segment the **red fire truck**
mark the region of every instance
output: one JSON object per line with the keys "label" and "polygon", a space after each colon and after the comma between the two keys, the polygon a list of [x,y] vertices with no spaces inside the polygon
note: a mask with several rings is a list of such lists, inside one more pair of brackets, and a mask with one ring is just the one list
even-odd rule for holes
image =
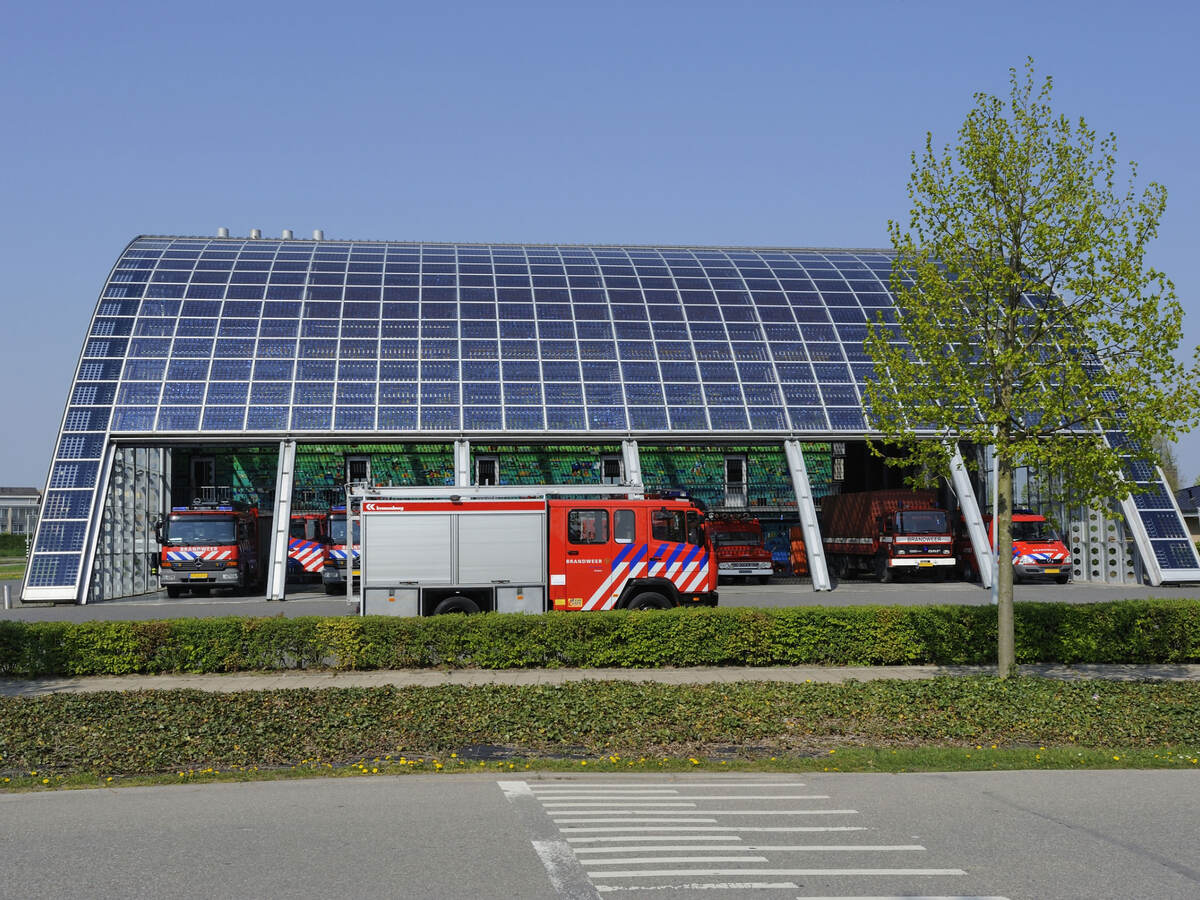
{"label": "red fire truck", "polygon": [[[717,578],[710,545],[703,528],[703,512],[689,500],[607,496],[632,493],[629,487],[572,485],[555,487],[410,489],[370,489],[362,495],[362,609],[363,614],[424,615],[452,612],[541,612],[545,610],[664,609],[679,606],[717,605]],[[553,495],[588,495],[579,500]]]}
{"label": "red fire truck", "polygon": [[208,594],[212,588],[245,589],[264,585],[266,569],[265,560],[270,543],[270,516],[260,516],[256,508],[242,508],[214,503],[197,502],[188,507],[173,507],[166,519],[157,522],[156,537],[160,545],[159,578],[169,597],[178,597],[185,589],[194,594]]}
{"label": "red fire truck", "polygon": [[890,582],[897,571],[931,571],[940,576],[956,565],[953,542],[945,510],[938,508],[936,493],[932,491],[884,490],[830,495],[823,499],[821,526],[825,551],[832,573],[839,577],[858,571],[873,573],[880,582]]}
{"label": "red fire truck", "polygon": [[332,506],[326,516],[325,535],[326,536],[322,564],[322,579],[326,594],[347,594],[347,571],[352,579],[360,576],[360,525],[357,519],[352,522],[352,540],[347,541],[347,521],[346,506]]}
{"label": "red fire truck", "polygon": [[726,578],[742,577],[748,581],[752,578],[757,578],[759,582],[765,584],[775,569],[771,552],[765,548],[763,532],[759,520],[751,517],[733,516],[709,516],[705,523],[705,529],[710,540],[717,563],[719,577]]}
{"label": "red fire truck", "polygon": [[290,520],[287,561],[288,579],[296,580],[312,577],[321,577],[325,563],[328,522],[328,513],[314,512],[292,513]]}
{"label": "red fire truck", "polygon": [[[1028,509],[1016,509],[1012,517],[1012,561],[1014,582],[1019,583],[1028,577],[1049,577],[1059,584],[1066,584],[1071,578],[1072,559],[1069,551],[1055,530],[1043,516]],[[958,553],[960,573],[965,580],[976,580],[979,576],[975,557],[968,536],[964,529],[958,540]],[[991,515],[985,515],[983,520],[989,536],[989,544],[993,547]]]}

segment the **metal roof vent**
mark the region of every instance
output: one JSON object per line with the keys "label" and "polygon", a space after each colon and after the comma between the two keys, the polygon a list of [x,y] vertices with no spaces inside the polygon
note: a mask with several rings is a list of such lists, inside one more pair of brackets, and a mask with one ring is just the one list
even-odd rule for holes
{"label": "metal roof vent", "polygon": [[229,238],[229,229],[226,227],[219,227],[217,230],[217,238]]}
{"label": "metal roof vent", "polygon": [[313,229],[313,240],[318,241],[324,240],[324,234],[322,229]]}
{"label": "metal roof vent", "polygon": [[256,240],[261,238],[261,229],[255,228],[250,230],[250,239]]}
{"label": "metal roof vent", "polygon": [[293,231],[290,229],[284,229],[282,232],[282,239],[289,240],[293,238]]}

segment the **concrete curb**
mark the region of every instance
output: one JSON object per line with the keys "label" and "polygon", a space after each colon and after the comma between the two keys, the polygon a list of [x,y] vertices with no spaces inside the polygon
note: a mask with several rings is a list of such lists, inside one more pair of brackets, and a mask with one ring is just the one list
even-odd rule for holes
{"label": "concrete curb", "polygon": [[[994,666],[916,666],[838,667],[734,667],[627,669],[438,670],[322,671],[297,671],[194,675],[140,675],[39,679],[0,679],[0,696],[30,697],[61,693],[186,689],[220,692],[263,690],[460,685],[541,685],[585,681],[650,682],[668,684],[705,684],[749,681],[834,683],[877,680],[916,680],[947,676],[995,675]],[[1073,666],[1042,664],[1021,666],[1020,674],[1068,681],[1092,679],[1115,681],[1200,681],[1200,665],[1085,665]]]}

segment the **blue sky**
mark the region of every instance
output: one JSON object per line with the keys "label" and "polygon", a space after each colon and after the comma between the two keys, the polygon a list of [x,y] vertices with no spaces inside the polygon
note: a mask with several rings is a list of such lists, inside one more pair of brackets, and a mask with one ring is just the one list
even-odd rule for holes
{"label": "blue sky", "polygon": [[[1191,3],[726,3],[493,4],[311,3],[173,6],[169,4],[21,4],[8,9],[0,42],[0,92],[5,124],[0,153],[7,384],[0,409],[9,432],[0,443],[0,484],[42,486],[76,359],[101,284],[121,248],[136,234],[214,234],[220,225],[237,235],[323,228],[329,238],[886,247],[888,218],[904,219],[910,154],[931,130],[937,142],[952,141],[976,90],[1005,94],[1008,68],[1033,55],[1040,73],[1054,75],[1056,109],[1118,135],[1121,154],[1169,189],[1168,210],[1150,261],[1171,276],[1189,317],[1185,345],[1200,344],[1200,277],[1192,252],[1200,225],[1200,80],[1193,43],[1200,15]],[[1188,482],[1200,474],[1200,433],[1179,442],[1179,466]]]}

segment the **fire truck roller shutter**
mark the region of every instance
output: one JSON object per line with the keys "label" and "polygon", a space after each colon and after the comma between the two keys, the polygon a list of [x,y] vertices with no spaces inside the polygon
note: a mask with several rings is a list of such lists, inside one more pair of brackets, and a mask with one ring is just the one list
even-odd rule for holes
{"label": "fire truck roller shutter", "polygon": [[452,575],[451,556],[451,515],[447,513],[403,513],[378,515],[371,519],[368,532],[370,545],[363,550],[369,580],[368,587],[386,586],[410,582],[450,584]]}
{"label": "fire truck roller shutter", "polygon": [[500,512],[465,512],[458,514],[458,568],[456,584],[466,585],[505,582],[517,585],[539,585],[545,582],[546,523],[544,510]]}

